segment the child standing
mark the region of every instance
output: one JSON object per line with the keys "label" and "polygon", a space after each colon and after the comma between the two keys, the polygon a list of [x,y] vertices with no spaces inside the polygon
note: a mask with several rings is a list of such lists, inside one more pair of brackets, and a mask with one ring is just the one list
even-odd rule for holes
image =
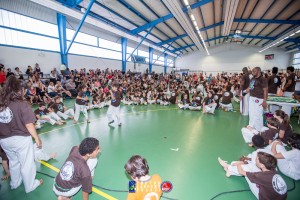
{"label": "child standing", "polygon": [[119,115],[120,109],[121,97],[120,93],[118,89],[118,83],[117,85],[116,83],[112,85],[112,90],[110,90],[111,98],[111,104],[108,109],[107,114],[108,119],[109,121],[109,125],[113,123],[114,121],[112,117],[113,115],[116,116],[117,120],[118,126],[120,126],[122,125],[120,121],[120,113]]}
{"label": "child standing", "polygon": [[161,185],[162,181],[159,175],[155,174],[151,176],[147,173],[149,173],[149,167],[145,158],[143,158],[139,155],[133,155],[128,161],[125,165],[124,167],[126,171],[126,172],[136,183],[136,192],[134,193],[128,193],[127,200],[146,199],[154,199],[159,200],[162,194]]}
{"label": "child standing", "polygon": [[84,115],[87,121],[87,123],[90,123],[87,111],[87,109],[86,105],[88,102],[89,101],[87,95],[86,97],[86,93],[87,89],[85,85],[80,85],[78,88],[78,94],[76,98],[75,107],[74,123],[77,123],[79,118],[80,113],[81,111]]}

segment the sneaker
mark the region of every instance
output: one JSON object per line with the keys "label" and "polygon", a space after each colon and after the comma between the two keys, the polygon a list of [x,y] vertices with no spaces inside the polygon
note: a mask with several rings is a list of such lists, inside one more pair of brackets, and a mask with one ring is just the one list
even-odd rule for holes
{"label": "sneaker", "polygon": [[122,125],[122,123],[119,123],[118,126],[121,127]]}
{"label": "sneaker", "polygon": [[113,120],[109,122],[108,125],[112,124],[113,122],[114,124],[114,120]]}

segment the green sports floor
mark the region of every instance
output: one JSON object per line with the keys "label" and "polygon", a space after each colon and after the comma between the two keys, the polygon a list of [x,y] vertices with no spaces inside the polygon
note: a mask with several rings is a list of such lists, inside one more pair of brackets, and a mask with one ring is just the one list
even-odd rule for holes
{"label": "green sports floor", "polygon": [[[156,173],[173,184],[173,190],[163,196],[168,198],[184,200],[209,200],[220,193],[224,192],[249,189],[244,177],[234,177],[226,178],[224,170],[217,161],[218,156],[227,161],[237,160],[240,156],[249,154],[253,149],[247,146],[244,142],[240,131],[243,126],[247,125],[248,118],[242,116],[237,112],[225,112],[218,109],[214,116],[197,111],[181,110],[174,105],[164,107],[159,105],[150,105],[146,106],[121,106],[121,114],[122,128],[116,125],[108,126],[106,115],[107,108],[88,111],[92,123],[86,124],[82,115],[77,125],[73,125],[72,119],[68,121],[66,125],[60,126],[46,125],[38,131],[43,142],[45,152],[58,152],[57,158],[48,162],[53,167],[60,168],[68,155],[71,147],[77,145],[86,137],[95,137],[99,139],[102,150],[95,173],[93,184],[115,190],[128,190],[128,180],[124,170],[124,165],[132,155],[139,154],[147,159],[150,169],[150,175]],[[10,190],[8,181],[1,181],[0,200],[46,200],[57,199],[52,190],[53,178],[37,172],[37,178],[44,180],[44,184],[33,192],[26,194],[23,185],[15,190]],[[250,191],[224,194],[214,199],[221,200],[251,200],[255,198]],[[288,200],[300,200],[300,181],[296,181],[294,190],[288,193]],[[116,199],[125,200],[128,193],[109,191],[98,188],[97,189]],[[37,170],[55,177],[57,172],[37,162]],[[94,192],[89,196],[91,200],[108,199]],[[297,123],[297,118],[293,117],[291,122],[295,131],[300,132],[300,127]],[[293,188],[293,182],[290,178],[283,176],[287,183],[289,189]],[[74,104],[74,100],[68,100],[64,103],[70,107]],[[81,192],[72,198],[78,200],[82,198]],[[0,174],[4,173],[1,166]]]}

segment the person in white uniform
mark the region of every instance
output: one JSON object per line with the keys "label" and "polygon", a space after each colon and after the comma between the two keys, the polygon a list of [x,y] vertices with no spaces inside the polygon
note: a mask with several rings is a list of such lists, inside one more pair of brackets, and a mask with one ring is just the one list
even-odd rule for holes
{"label": "person in white uniform", "polygon": [[113,123],[114,121],[112,117],[115,116],[117,120],[118,126],[120,126],[123,124],[120,121],[120,111],[121,95],[118,89],[118,84],[114,83],[112,86],[112,90],[110,90],[111,96],[111,104],[108,109],[107,111],[108,123],[109,125]]}
{"label": "person in white uniform", "polygon": [[270,154],[272,154],[271,150],[263,148],[265,143],[264,144],[264,140],[260,135],[256,135],[252,137],[252,142],[254,146],[256,149],[255,151],[247,155],[240,158],[239,161],[234,161],[229,164],[227,164],[227,161],[222,160],[219,156],[218,160],[220,164],[224,169],[226,173],[226,176],[229,177],[232,175],[235,176],[240,176],[242,175],[238,172],[237,165],[240,163],[244,164],[242,166],[242,167],[244,171],[249,172],[259,172],[260,170],[256,165],[256,160],[258,151],[259,152],[264,152]]}
{"label": "person in white uniform", "polygon": [[253,78],[250,81],[249,88],[246,90],[250,92],[249,105],[249,126],[257,130],[261,130],[263,126],[263,112],[267,107],[268,89],[267,81],[263,76],[261,72],[261,68],[259,67],[255,67],[252,71]]}
{"label": "person in white uniform", "polygon": [[299,134],[295,134],[288,140],[288,144],[292,147],[292,150],[288,151],[285,148],[280,141],[274,141],[271,145],[271,149],[273,154],[275,158],[277,158],[278,163],[278,167],[281,172],[287,176],[295,180],[300,180],[300,136]]}
{"label": "person in white uniform", "polygon": [[43,179],[39,180],[35,179],[36,173],[36,168],[34,160],[34,150],[32,138],[33,137],[38,147],[42,146],[42,142],[36,132],[34,123],[36,119],[32,109],[27,102],[23,100],[22,90],[20,82],[15,76],[9,76],[3,89],[0,95],[0,144],[9,159],[9,168],[11,179],[10,185],[12,189],[16,189],[23,183],[25,188],[25,192],[28,193],[34,190],[43,183]]}

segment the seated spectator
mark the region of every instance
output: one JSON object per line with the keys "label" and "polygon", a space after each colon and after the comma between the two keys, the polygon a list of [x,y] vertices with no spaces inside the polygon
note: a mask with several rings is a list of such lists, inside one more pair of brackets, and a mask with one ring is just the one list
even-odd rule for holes
{"label": "seated spectator", "polygon": [[2,88],[5,83],[6,79],[5,69],[3,65],[1,65],[0,68],[0,85]]}
{"label": "seated spectator", "polygon": [[50,97],[52,98],[56,96],[57,96],[57,91],[55,87],[53,82],[50,82],[48,88],[47,87],[48,91],[47,91]]}
{"label": "seated spectator", "polygon": [[34,112],[37,119],[36,123],[36,127],[37,129],[41,128],[41,125],[47,122],[48,123],[50,123],[52,125],[56,124],[59,125],[63,125],[63,123],[61,121],[52,119],[50,115],[49,117],[49,111],[46,107],[44,103],[40,103],[39,106]]}
{"label": "seated spectator", "polygon": [[76,97],[77,96],[77,92],[76,85],[73,80],[74,79],[70,79],[68,83],[66,83],[66,90],[67,90],[71,93],[73,97]]}
{"label": "seated spectator", "polygon": [[8,69],[7,67],[7,73],[6,75],[7,79],[10,75],[14,75],[14,74],[9,67]]}
{"label": "seated spectator", "polygon": [[50,82],[53,82],[53,84],[56,84],[57,79],[58,79],[56,71],[52,70],[50,74]]}
{"label": "seated spectator", "polygon": [[16,78],[20,79],[24,79],[23,74],[20,70],[19,67],[16,67],[15,70],[15,74]]}
{"label": "seated spectator", "polygon": [[31,65],[30,67],[29,65],[26,71],[26,75],[27,73],[28,77],[32,76],[33,72]]}
{"label": "seated spectator", "polygon": [[63,88],[60,81],[57,81],[57,84],[55,86],[57,92],[60,96],[65,97],[67,94],[71,99],[72,97],[71,93]]}
{"label": "seated spectator", "polygon": [[37,89],[36,87],[37,94],[42,101],[47,104],[50,103],[51,99],[51,97],[47,94],[45,85],[41,82],[39,82],[38,85]]}
{"label": "seated spectator", "polygon": [[67,68],[64,72],[63,77],[66,77],[67,80],[69,80],[71,75],[71,72],[69,68]]}
{"label": "seated spectator", "polygon": [[34,72],[36,72],[39,76],[40,78],[40,76],[43,77],[43,71],[42,73],[38,63],[36,63],[35,66]]}

